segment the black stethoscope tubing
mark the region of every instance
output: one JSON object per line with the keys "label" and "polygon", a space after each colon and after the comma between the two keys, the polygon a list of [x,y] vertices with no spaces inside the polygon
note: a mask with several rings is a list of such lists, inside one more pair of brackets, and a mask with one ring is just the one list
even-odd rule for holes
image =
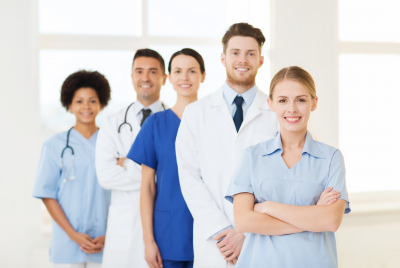
{"label": "black stethoscope tubing", "polygon": [[69,145],[69,139],[70,133],[73,128],[72,126],[67,133],[67,138],[66,145],[62,151],[61,155],[62,173],[63,175],[64,173],[64,166],[63,155],[65,151],[65,150],[69,149],[71,150],[72,164],[72,169],[71,176],[68,180],[65,173],[65,177],[63,181],[65,182],[76,179],[75,178],[74,173],[74,152],[73,148]]}
{"label": "black stethoscope tubing", "polygon": [[[134,102],[130,104],[127,108],[125,113],[124,122],[119,125],[118,129],[118,133],[120,133],[120,130],[123,125],[126,124],[127,124],[130,128],[131,133],[133,129],[132,128],[131,124],[127,122],[127,116],[129,109],[135,102]],[[162,105],[164,112],[165,110],[165,106],[161,101],[161,105]]]}

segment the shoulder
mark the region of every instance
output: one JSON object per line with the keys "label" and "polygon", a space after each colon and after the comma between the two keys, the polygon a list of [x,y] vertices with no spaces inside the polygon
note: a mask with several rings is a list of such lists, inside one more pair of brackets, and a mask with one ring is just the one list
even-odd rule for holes
{"label": "shoulder", "polygon": [[324,143],[318,141],[314,141],[316,146],[317,146],[321,153],[325,158],[326,159],[330,161],[334,158],[333,157],[339,158],[343,158],[343,156],[340,150],[337,148]]}
{"label": "shoulder", "polygon": [[273,137],[272,139],[262,142],[259,143],[249,147],[244,150],[248,156],[252,158],[257,157],[261,157],[267,154],[268,150],[269,149],[273,147],[274,139]]}

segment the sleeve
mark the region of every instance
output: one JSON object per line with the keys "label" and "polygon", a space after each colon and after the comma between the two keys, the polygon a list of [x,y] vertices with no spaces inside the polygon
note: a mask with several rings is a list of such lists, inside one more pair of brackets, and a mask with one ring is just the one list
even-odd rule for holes
{"label": "sleeve", "polygon": [[248,148],[243,151],[241,159],[238,164],[232,178],[226,194],[225,199],[232,203],[235,194],[244,193],[244,192],[254,194],[251,183],[251,165],[250,148]]}
{"label": "sleeve", "polygon": [[345,214],[350,213],[351,209],[349,203],[348,193],[346,185],[345,176],[345,168],[344,159],[342,154],[340,150],[336,150],[333,155],[331,161],[329,169],[329,172],[327,184],[325,186],[324,190],[329,187],[333,187],[333,190],[337,191],[341,191],[340,192],[341,197],[338,199],[342,199],[347,202],[346,205]]}
{"label": "sleeve", "polygon": [[[113,124],[113,118],[108,118],[108,119],[99,131],[96,144],[95,160],[97,177],[102,188],[109,190],[129,191],[140,190],[141,182],[141,175],[137,178],[134,177],[134,173],[129,171],[129,165],[125,169],[117,164],[117,159],[119,158],[118,149],[115,139],[116,136],[112,136],[113,131],[117,131],[117,128]],[[131,165],[137,165],[133,161]]]}
{"label": "sleeve", "polygon": [[135,162],[140,165],[143,164],[156,170],[157,166],[157,159],[154,142],[154,128],[155,118],[154,114],[148,118],[143,125],[134,142],[127,156],[127,157]]}
{"label": "sleeve", "polygon": [[54,153],[49,141],[47,141],[43,146],[41,155],[37,174],[33,192],[33,196],[37,198],[50,198],[57,199],[57,195],[61,173],[60,167],[57,163],[56,156]]}
{"label": "sleeve", "polygon": [[189,105],[185,110],[178,132],[176,142],[176,152],[180,184],[183,196],[191,213],[202,233],[205,240],[210,239],[214,234],[231,225],[231,223],[225,215],[219,208],[204,182],[201,175],[200,162],[197,149],[197,143],[195,133],[196,133],[190,111],[191,106]]}

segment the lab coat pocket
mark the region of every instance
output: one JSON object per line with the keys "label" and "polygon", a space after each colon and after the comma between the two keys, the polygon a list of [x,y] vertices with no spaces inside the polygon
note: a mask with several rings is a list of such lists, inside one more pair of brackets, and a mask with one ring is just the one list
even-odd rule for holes
{"label": "lab coat pocket", "polygon": [[154,233],[155,239],[160,251],[162,257],[163,259],[163,254],[169,254],[171,249],[172,235],[171,217],[170,212],[168,212],[154,211]]}
{"label": "lab coat pocket", "polygon": [[106,241],[106,247],[113,249],[122,249],[127,250],[130,244],[131,235],[132,231],[133,211],[132,206],[110,206],[107,226]]}

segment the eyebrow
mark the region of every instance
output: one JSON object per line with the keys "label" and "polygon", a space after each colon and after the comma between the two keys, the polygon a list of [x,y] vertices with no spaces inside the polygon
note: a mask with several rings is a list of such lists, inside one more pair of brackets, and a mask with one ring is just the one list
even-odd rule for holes
{"label": "eyebrow", "polygon": [[[298,95],[300,96],[296,96],[296,98],[303,97],[310,97],[306,95]],[[289,98],[286,96],[279,96],[276,98]]]}
{"label": "eyebrow", "polygon": [[[259,50],[255,49],[251,49],[247,50],[247,52],[252,51],[258,52],[257,51]],[[233,49],[229,49],[229,51],[237,50],[241,50],[237,48],[231,48]]]}
{"label": "eyebrow", "polygon": [[[174,70],[179,69],[183,69],[179,67],[174,67]],[[190,70],[191,69],[195,69],[197,68],[193,66],[194,67],[187,68]]]}
{"label": "eyebrow", "polygon": [[[139,70],[143,70],[148,68],[144,68],[138,67],[134,69],[135,71]],[[154,68],[149,68],[149,70],[157,70],[158,72],[158,68],[152,67]]]}

